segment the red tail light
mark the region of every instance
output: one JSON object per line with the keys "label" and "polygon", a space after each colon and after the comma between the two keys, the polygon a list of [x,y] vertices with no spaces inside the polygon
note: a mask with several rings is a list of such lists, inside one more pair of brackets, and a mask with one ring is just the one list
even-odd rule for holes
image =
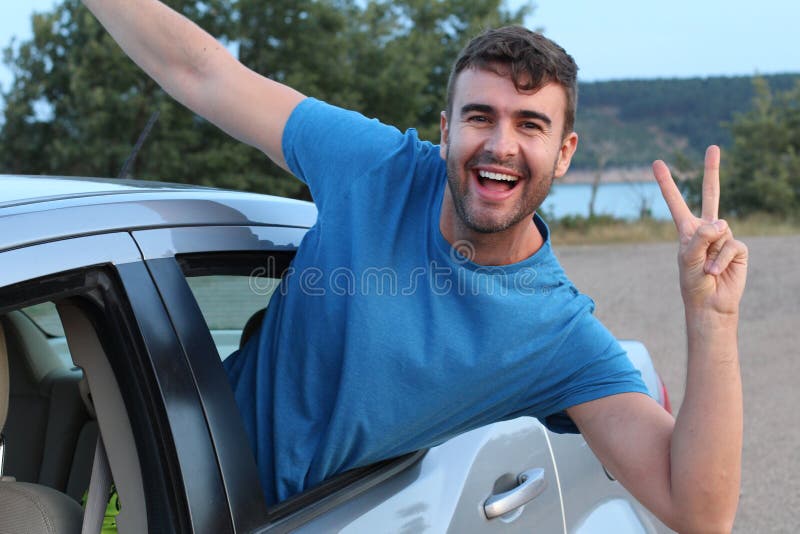
{"label": "red tail light", "polygon": [[672,414],[672,409],[671,404],[666,386],[663,381],[659,375],[659,380],[661,392],[662,404],[664,408],[668,413]]}

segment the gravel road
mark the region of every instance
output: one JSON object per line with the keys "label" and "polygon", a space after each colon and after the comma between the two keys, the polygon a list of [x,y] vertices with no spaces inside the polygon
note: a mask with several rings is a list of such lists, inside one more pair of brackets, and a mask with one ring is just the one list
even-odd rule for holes
{"label": "gravel road", "polygon": [[[742,491],[734,533],[796,532],[800,521],[800,393],[796,385],[800,379],[800,248],[800,236],[743,238],[750,250],[748,282],[742,304],[739,343],[743,379],[745,424]],[[597,306],[596,314],[618,337],[638,339],[646,344],[668,388],[676,414],[683,397],[686,356],[682,301],[679,296],[676,260],[677,244],[648,244],[559,247],[555,234],[555,250],[567,272],[579,289],[593,297]]]}

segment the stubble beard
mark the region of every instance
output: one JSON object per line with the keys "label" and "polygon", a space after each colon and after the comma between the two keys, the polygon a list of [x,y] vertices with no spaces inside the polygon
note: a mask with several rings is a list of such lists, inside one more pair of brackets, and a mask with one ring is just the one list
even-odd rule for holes
{"label": "stubble beard", "polygon": [[[491,156],[477,156],[469,161],[462,170],[451,156],[449,146],[446,155],[446,163],[448,186],[457,215],[463,224],[469,229],[478,233],[486,234],[503,232],[525,219],[531,218],[533,214],[541,205],[549,193],[554,178],[557,160],[548,174],[535,177],[531,171],[525,173],[524,183],[515,186],[524,188],[513,207],[502,218],[489,220],[480,220],[479,214],[470,208],[470,193],[467,181],[472,180],[468,170],[479,161],[489,163],[499,163],[491,160]],[[466,181],[462,181],[460,170],[468,177]]]}

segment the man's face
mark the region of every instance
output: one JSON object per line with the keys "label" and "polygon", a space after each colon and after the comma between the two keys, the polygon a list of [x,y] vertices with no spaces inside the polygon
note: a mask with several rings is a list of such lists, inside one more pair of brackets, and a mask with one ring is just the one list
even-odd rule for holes
{"label": "man's face", "polygon": [[442,131],[441,154],[447,163],[448,184],[459,225],[480,233],[495,233],[530,224],[530,217],[545,199],[554,178],[564,176],[577,144],[577,135],[573,133],[563,136],[566,95],[561,85],[550,83],[536,91],[518,92],[510,78],[487,70],[467,69],[459,74],[455,84],[451,114],[449,118],[442,114]]}

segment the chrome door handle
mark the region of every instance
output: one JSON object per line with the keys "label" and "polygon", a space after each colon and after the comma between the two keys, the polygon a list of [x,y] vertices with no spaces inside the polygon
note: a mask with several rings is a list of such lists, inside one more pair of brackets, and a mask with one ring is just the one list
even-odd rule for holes
{"label": "chrome door handle", "polygon": [[515,509],[520,507],[540,495],[547,488],[547,482],[544,476],[546,472],[541,468],[535,468],[522,472],[517,478],[518,486],[508,491],[493,495],[486,500],[484,504],[484,511],[487,518],[492,519],[506,514]]}

